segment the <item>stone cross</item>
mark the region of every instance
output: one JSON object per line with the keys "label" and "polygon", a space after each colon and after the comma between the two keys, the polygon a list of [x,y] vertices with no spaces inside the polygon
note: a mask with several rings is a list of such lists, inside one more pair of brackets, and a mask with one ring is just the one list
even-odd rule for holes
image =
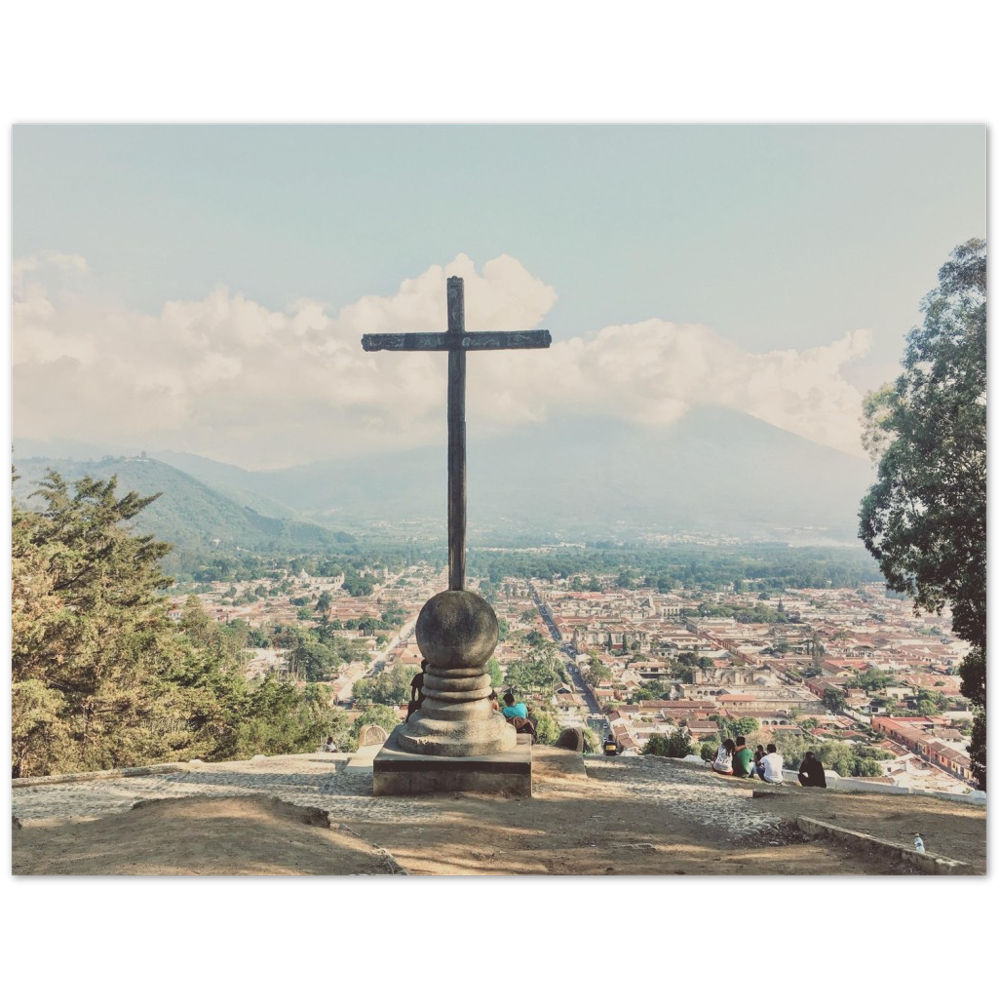
{"label": "stone cross", "polygon": [[464,283],[462,277],[450,277],[447,281],[447,302],[448,330],[443,333],[364,334],[362,344],[365,351],[391,350],[398,351],[448,351],[448,502],[449,590],[464,591],[466,559],[465,539],[466,531],[466,449],[465,392],[466,352],[474,350],[546,348],[551,345],[551,336],[548,330],[470,332],[465,330],[464,303]]}

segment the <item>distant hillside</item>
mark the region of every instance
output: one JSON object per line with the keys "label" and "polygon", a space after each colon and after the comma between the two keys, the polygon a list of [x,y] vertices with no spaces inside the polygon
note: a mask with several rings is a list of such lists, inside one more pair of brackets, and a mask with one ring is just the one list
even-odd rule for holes
{"label": "distant hillside", "polygon": [[212,547],[264,550],[276,547],[292,550],[306,550],[353,541],[350,535],[305,521],[265,516],[248,506],[242,506],[177,468],[155,459],[129,457],[107,458],[97,461],[78,461],[37,457],[21,458],[15,455],[14,463],[19,479],[12,488],[15,499],[35,505],[28,497],[51,467],[70,482],[88,475],[104,481],[117,475],[120,493],[134,491],[144,496],[162,493],[161,497],[145,509],[133,522],[140,531],[189,550]]}
{"label": "distant hillside", "polygon": [[[718,536],[809,543],[857,543],[857,514],[860,500],[873,478],[868,462],[818,445],[743,414],[708,407],[697,409],[667,428],[639,427],[601,418],[562,419],[487,440],[469,438],[469,539],[481,544],[536,532],[563,538],[633,538],[648,534],[695,532]],[[254,473],[186,454],[160,456],[228,494],[265,497],[272,503],[319,521],[358,530],[380,523],[393,530],[418,523],[426,532],[444,531],[446,503],[446,458],[443,446]]]}
{"label": "distant hillside", "polygon": [[[480,545],[529,538],[577,540],[636,540],[655,535],[693,533],[744,540],[857,545],[858,507],[874,476],[867,461],[818,445],[746,415],[702,406],[666,428],[640,427],[604,418],[562,418],[485,440],[469,425],[468,519],[470,543]],[[149,518],[168,539],[243,539],[234,543],[253,548],[264,540],[311,544],[324,538],[316,524],[350,532],[444,539],[446,531],[446,455],[444,445],[256,473],[191,454],[162,452],[149,462],[67,463],[98,476],[118,471],[124,487],[169,494],[149,509]],[[31,460],[39,475],[55,460]],[[15,453],[15,462],[27,472],[28,464]]]}
{"label": "distant hillside", "polygon": [[296,518],[299,511],[296,507],[259,492],[254,488],[260,473],[249,472],[236,466],[230,465],[188,453],[166,451],[153,453],[152,457],[182,471],[243,506],[249,507],[263,515],[276,518]]}

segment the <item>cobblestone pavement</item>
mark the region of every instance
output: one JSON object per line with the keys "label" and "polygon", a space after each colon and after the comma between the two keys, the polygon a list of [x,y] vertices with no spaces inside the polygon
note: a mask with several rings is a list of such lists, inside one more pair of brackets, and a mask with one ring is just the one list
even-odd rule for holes
{"label": "cobblestone pavement", "polygon": [[[309,754],[214,764],[194,764],[180,772],[15,787],[12,791],[12,812],[21,820],[60,818],[94,818],[128,811],[137,801],[200,795],[268,795],[299,805],[319,808],[348,823],[353,819],[375,822],[410,817],[415,821],[438,814],[441,804],[433,799],[372,796],[371,768],[348,767],[349,755]],[[700,768],[680,766],[655,758],[638,757],[608,758],[586,757],[587,774],[593,780],[615,786],[615,792],[652,805],[664,805],[681,818],[735,835],[750,835],[778,825],[780,818],[746,807],[751,790],[741,784],[716,778]]]}
{"label": "cobblestone pavement", "polygon": [[586,765],[589,778],[615,783],[632,798],[669,806],[672,813],[688,821],[724,830],[729,834],[742,835],[757,833],[779,825],[781,817],[747,808],[747,800],[752,797],[752,783],[712,776],[708,769],[675,764],[661,758],[639,756],[619,758],[588,757]]}

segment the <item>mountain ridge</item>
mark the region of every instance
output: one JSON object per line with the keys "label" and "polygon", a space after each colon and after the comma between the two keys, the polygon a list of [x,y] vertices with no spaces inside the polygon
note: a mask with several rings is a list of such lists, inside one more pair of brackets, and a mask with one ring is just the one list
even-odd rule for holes
{"label": "mountain ridge", "polygon": [[[543,425],[524,425],[502,435],[470,437],[468,452],[468,512],[470,541],[482,544],[542,532],[557,540],[605,538],[637,539],[692,533],[741,539],[840,544],[857,543],[858,505],[874,477],[866,461],[811,442],[745,414],[714,407],[697,407],[666,428],[643,427],[604,417],[557,418]],[[153,451],[152,456],[257,516],[294,520],[352,532],[407,531],[443,538],[447,505],[447,456],[444,444],[388,453],[322,461],[275,470],[254,471],[188,453]]]}
{"label": "mountain ridge", "polygon": [[51,468],[71,483],[88,475],[101,481],[117,476],[120,495],[133,490],[143,496],[162,495],[138,514],[132,523],[142,532],[151,534],[182,549],[231,548],[263,549],[283,545],[306,549],[354,541],[353,536],[299,519],[269,517],[248,506],[241,505],[185,472],[157,459],[141,455],[112,457],[86,461],[43,457],[15,458],[14,465],[19,478],[12,490],[14,499],[29,506],[36,506],[30,495]]}

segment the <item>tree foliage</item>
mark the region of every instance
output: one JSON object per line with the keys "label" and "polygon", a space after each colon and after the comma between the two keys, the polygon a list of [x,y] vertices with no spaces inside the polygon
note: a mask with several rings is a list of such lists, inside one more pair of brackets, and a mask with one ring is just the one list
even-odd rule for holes
{"label": "tree foliage", "polygon": [[520,692],[550,692],[557,684],[560,676],[558,658],[551,649],[540,653],[536,652],[513,663],[507,668],[506,679],[507,685]]}
{"label": "tree foliage", "polygon": [[[962,693],[985,713],[986,697],[986,243],[976,238],[957,248],[938,273],[939,285],[923,302],[924,323],[909,333],[902,373],[895,382],[869,395],[865,402],[865,444],[877,465],[877,480],[861,503],[859,534],[892,587],[913,596],[918,606],[935,612],[950,604],[955,633],[976,647],[962,665]],[[974,737],[971,751],[980,786],[985,788],[985,744]]]}
{"label": "tree foliage", "polygon": [[128,523],[157,497],[116,496],[117,480],[103,482],[86,477],[71,485],[53,472],[40,484],[41,511],[28,511],[14,504],[12,522],[12,775],[19,777],[128,766],[195,757],[214,759],[312,749],[333,721],[328,692],[314,684],[303,691],[272,678],[252,683],[244,677],[241,656],[248,634],[213,622],[192,597],[176,623],[169,617],[163,589],[170,583],[159,566],[168,547],[151,536],[135,534]]}
{"label": "tree foliage", "polygon": [[824,691],[822,700],[824,704],[831,712],[840,713],[845,709],[847,702],[846,696],[841,689],[834,687],[830,687]]}
{"label": "tree foliage", "polygon": [[362,728],[366,725],[378,725],[390,734],[398,723],[399,719],[394,709],[386,705],[374,704],[365,708],[356,718],[351,728],[351,734],[356,740]]}
{"label": "tree foliage", "polygon": [[389,669],[384,669],[372,678],[362,678],[356,681],[353,686],[354,697],[359,701],[370,701],[376,704],[391,706],[405,705],[410,699],[412,681],[417,672],[414,668],[403,663],[396,663]]}
{"label": "tree foliage", "polygon": [[495,656],[491,656],[487,664],[487,670],[490,674],[491,684],[494,690],[498,691],[503,686],[504,678],[504,672],[499,662]]}
{"label": "tree foliage", "polygon": [[590,659],[589,665],[584,671],[584,675],[587,681],[593,686],[598,686],[611,680],[613,675],[611,669],[593,654]]}
{"label": "tree foliage", "polygon": [[735,740],[738,736],[748,737],[759,730],[760,724],[756,718],[750,717],[742,717],[730,719],[719,719],[719,726],[722,739],[729,738]]}
{"label": "tree foliage", "polygon": [[679,727],[667,737],[657,734],[652,735],[648,740],[642,751],[644,755],[666,756],[676,758],[683,758],[692,752],[693,746],[690,734],[686,727]]}
{"label": "tree foliage", "polygon": [[554,745],[562,729],[557,720],[551,713],[536,709],[532,714],[536,723],[536,736],[538,744],[547,745]]}

